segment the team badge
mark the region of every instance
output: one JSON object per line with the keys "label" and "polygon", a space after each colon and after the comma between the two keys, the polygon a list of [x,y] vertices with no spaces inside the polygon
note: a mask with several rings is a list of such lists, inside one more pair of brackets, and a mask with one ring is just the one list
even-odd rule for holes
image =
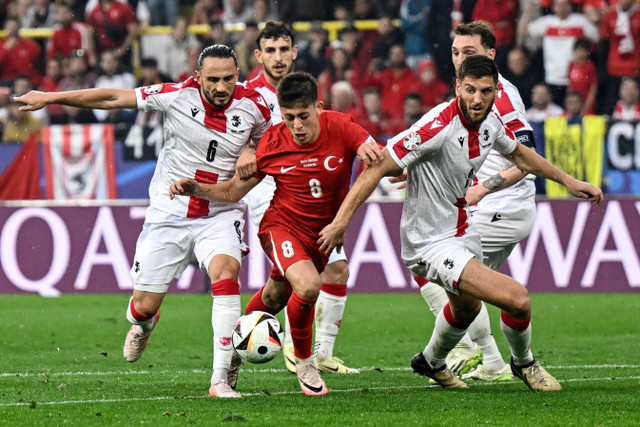
{"label": "team badge", "polygon": [[403,144],[406,149],[410,151],[418,147],[422,142],[420,135],[416,132],[413,132],[404,137]]}
{"label": "team badge", "polygon": [[161,84],[157,84],[149,86],[148,86],[144,88],[144,93],[148,95],[151,95],[156,94],[162,91],[163,85]]}

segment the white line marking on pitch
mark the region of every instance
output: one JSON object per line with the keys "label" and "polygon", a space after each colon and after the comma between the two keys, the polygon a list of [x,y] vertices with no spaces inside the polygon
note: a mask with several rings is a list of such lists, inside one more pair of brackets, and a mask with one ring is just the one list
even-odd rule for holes
{"label": "white line marking on pitch", "polygon": [[[0,373],[0,378],[7,377],[23,378],[24,377],[37,377],[42,376],[46,377],[61,376],[104,376],[127,375],[169,374],[176,374],[180,375],[189,374],[199,374],[210,373],[210,370],[194,369],[190,370],[160,370],[156,371],[152,370],[106,371],[105,372],[95,371],[73,372],[28,372],[22,373],[18,372],[12,373]],[[600,365],[585,365],[545,366],[546,369],[607,369],[612,368],[627,369],[639,369],[640,365],[621,365],[604,364]],[[375,367],[360,367],[360,371],[410,371],[411,367],[385,367],[381,368]],[[265,369],[245,368],[241,372],[252,373],[276,373],[289,372],[284,369],[270,368]]]}
{"label": "white line marking on pitch", "polygon": [[[103,403],[117,403],[172,400],[188,400],[210,398],[207,394],[201,395],[176,397],[178,396],[164,396],[118,399],[98,399],[76,400],[57,401],[41,402],[28,402],[0,403],[0,407],[15,407],[24,406],[39,405],[59,405],[80,404]],[[438,388],[438,385],[426,385],[422,386],[390,386],[366,387],[342,389],[331,389],[331,393],[342,393],[363,392],[363,390],[372,391],[407,390],[415,389]],[[600,378],[582,378],[562,379],[561,383],[576,382],[611,381],[612,377],[602,377]],[[505,384],[519,383],[521,381],[515,380],[503,382],[481,382],[473,383],[473,386],[489,386]],[[300,395],[300,390],[293,391],[271,392],[268,395]],[[616,377],[615,380],[640,380],[640,376],[628,376],[626,377]],[[243,393],[243,397],[247,397],[264,396],[264,393]]]}

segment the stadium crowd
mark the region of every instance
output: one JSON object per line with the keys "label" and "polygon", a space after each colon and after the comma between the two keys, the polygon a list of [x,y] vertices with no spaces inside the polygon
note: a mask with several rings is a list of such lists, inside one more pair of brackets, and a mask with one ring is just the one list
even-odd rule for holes
{"label": "stadium crowd", "polygon": [[[386,2],[380,0],[326,1],[321,8],[309,1],[239,0],[67,0],[15,0],[2,2],[0,17],[4,31],[0,44],[0,121],[4,142],[18,142],[47,124],[116,122],[135,123],[136,113],[125,111],[108,112],[79,110],[72,107],[50,106],[40,114],[20,112],[10,99],[33,88],[52,91],[98,87],[127,88],[169,81],[183,81],[193,73],[200,48],[215,43],[229,44],[237,52],[242,80],[253,78],[262,71],[253,54],[259,24],[273,19],[288,22],[311,21],[310,31],[299,34],[300,51],[294,68],[312,73],[319,81],[320,95],[327,108],[349,113],[370,133],[381,140],[409,127],[426,111],[452,96],[454,72],[450,59],[451,29],[458,23],[481,19],[491,23],[497,35],[497,62],[502,74],[520,90],[531,121],[565,115],[571,120],[579,120],[583,115],[596,114],[627,120],[640,120],[640,3],[636,0],[405,0]],[[171,25],[171,33],[154,41],[152,49],[132,49],[134,43],[152,27]],[[23,38],[20,29],[51,28],[50,38]],[[336,40],[330,40],[324,21],[346,21]],[[377,30],[362,31],[353,23],[369,19],[378,20]],[[206,34],[192,34],[188,25],[205,24]],[[231,24],[244,24],[244,31],[228,31]]]}

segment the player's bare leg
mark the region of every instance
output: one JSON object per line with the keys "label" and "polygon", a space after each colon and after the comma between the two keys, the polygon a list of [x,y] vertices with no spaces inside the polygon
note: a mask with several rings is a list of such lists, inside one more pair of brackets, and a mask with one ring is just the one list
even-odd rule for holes
{"label": "player's bare leg", "polygon": [[343,361],[333,355],[335,341],[341,325],[347,298],[347,281],[349,277],[349,269],[346,261],[338,260],[327,265],[321,274],[322,286],[316,303],[315,314],[315,324],[316,332],[314,353],[316,365],[320,371],[327,373],[348,374],[359,373],[359,370],[345,366]]}
{"label": "player's bare leg", "polygon": [[308,395],[323,395],[329,393],[326,385],[315,365],[312,349],[313,324],[315,303],[322,284],[320,277],[313,263],[308,260],[301,260],[293,264],[286,270],[285,275],[294,290],[289,299],[286,309],[288,313],[290,329],[293,340],[296,363],[296,373],[302,391]]}
{"label": "player's bare leg", "polygon": [[135,362],[141,357],[146,348],[149,337],[158,322],[160,315],[159,307],[161,306],[165,293],[156,293],[137,290],[135,289],[127,307],[126,316],[132,325],[126,337],[123,349],[123,356],[129,362]]}
{"label": "player's bare leg", "polygon": [[228,374],[233,354],[233,348],[231,344],[231,335],[233,327],[241,313],[241,304],[237,279],[240,267],[240,263],[232,256],[220,254],[213,257],[209,265],[208,272],[211,280],[213,301],[211,318],[213,330],[213,371],[209,393],[211,397],[230,398],[238,398],[242,397],[230,385],[228,381]]}

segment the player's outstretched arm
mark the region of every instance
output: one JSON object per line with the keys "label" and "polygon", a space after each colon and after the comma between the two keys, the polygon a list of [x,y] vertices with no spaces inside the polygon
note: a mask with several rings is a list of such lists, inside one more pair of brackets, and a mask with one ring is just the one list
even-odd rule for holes
{"label": "player's outstretched arm", "polygon": [[520,168],[537,176],[544,178],[549,179],[566,186],[570,193],[577,197],[586,199],[601,204],[604,200],[603,194],[601,189],[589,183],[577,180],[550,163],[545,159],[532,150],[517,143],[515,151],[505,156],[507,158]]}
{"label": "player's outstretched arm", "polygon": [[332,251],[334,247],[338,247],[339,251],[344,241],[344,233],[353,216],[357,210],[368,198],[374,190],[382,177],[390,175],[396,175],[401,173],[401,171],[386,149],[382,151],[382,160],[365,169],[360,175],[349,191],[341,206],[332,222],[320,231],[318,242],[321,250],[328,254]]}
{"label": "player's outstretched arm", "polygon": [[513,185],[525,177],[528,173],[524,171],[515,165],[511,164],[499,172],[476,185],[470,187],[465,195],[465,199],[470,206],[477,203],[488,194],[498,191]]}
{"label": "player's outstretched arm", "polygon": [[250,178],[257,171],[256,150],[255,144],[252,144],[243,150],[238,158],[236,162],[236,173],[241,179],[245,180]]}
{"label": "player's outstretched arm", "polygon": [[169,195],[172,200],[176,196],[195,196],[212,201],[226,202],[231,203],[239,201],[243,197],[254,187],[261,181],[254,177],[247,180],[242,180],[236,175],[230,180],[215,184],[203,183],[198,182],[192,179],[182,179],[172,184],[169,189]]}
{"label": "player's outstretched arm", "polygon": [[18,108],[22,111],[32,111],[40,109],[49,104],[57,104],[81,108],[102,109],[107,109],[124,108],[133,109],[137,108],[137,103],[134,89],[125,89],[93,88],[89,89],[57,92],[51,92],[31,91],[22,96],[16,97],[13,100],[26,104]]}

